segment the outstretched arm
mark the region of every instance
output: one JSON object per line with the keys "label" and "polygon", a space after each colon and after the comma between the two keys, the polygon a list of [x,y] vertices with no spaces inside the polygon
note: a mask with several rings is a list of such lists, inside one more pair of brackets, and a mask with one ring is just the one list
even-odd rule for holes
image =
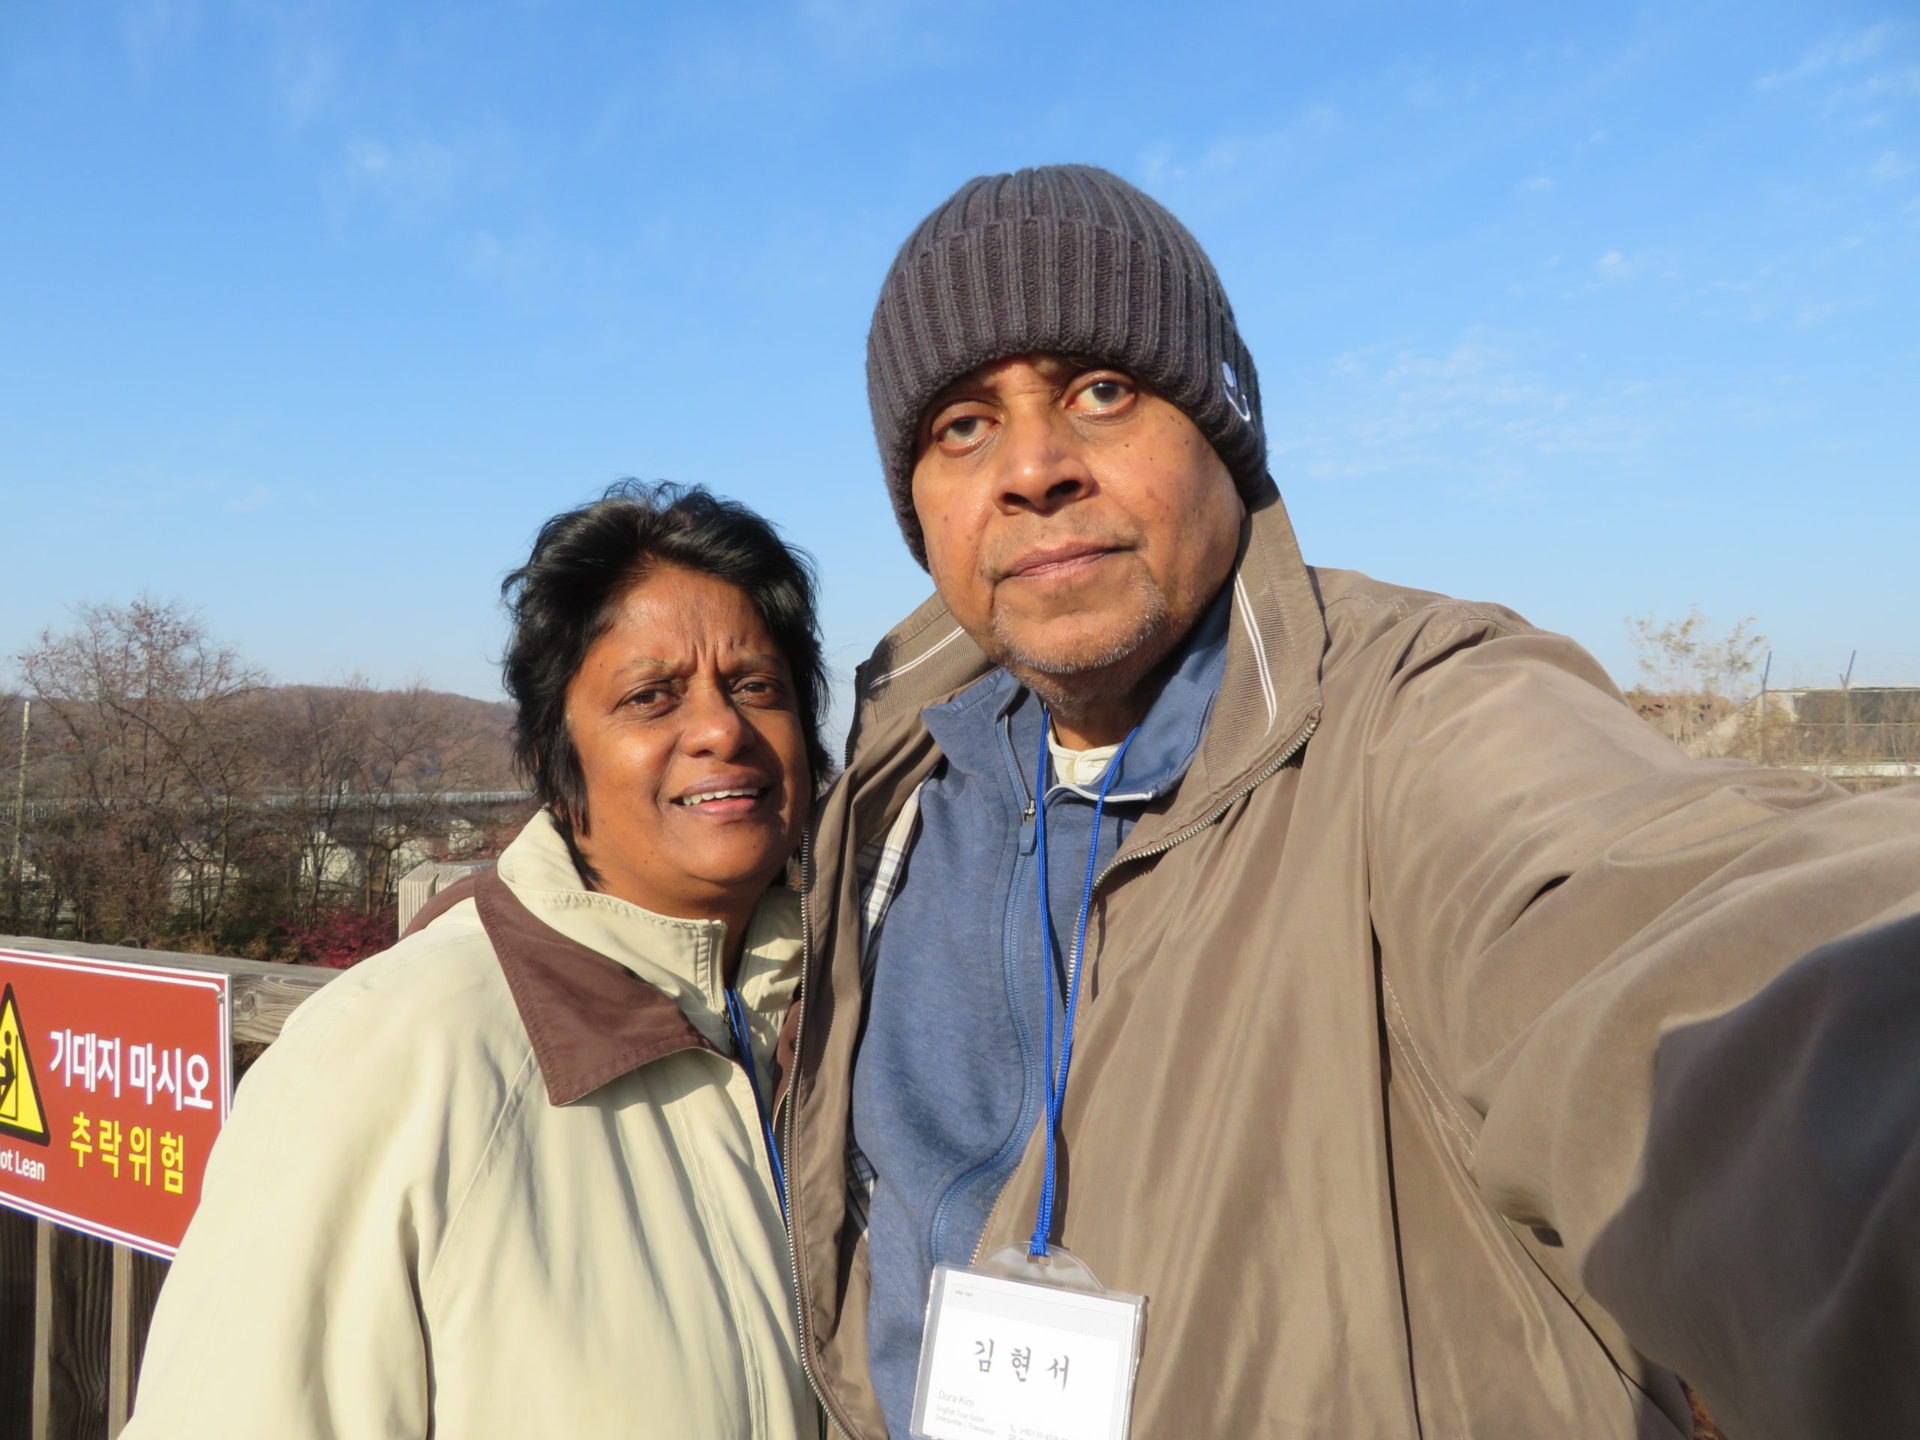
{"label": "outstretched arm", "polygon": [[1491,1205],[1543,1244],[1534,1252],[1574,1298],[1590,1291],[1649,1356],[1687,1376],[1740,1440],[1801,1440],[1863,1433],[1846,1414],[1920,1419],[1920,1367],[1893,1359],[1920,1340],[1920,1168],[1912,1149],[1920,1113],[1920,1015],[1920,932],[1896,921],[1920,908],[1920,788],[1851,797],[1810,775],[1683,757],[1622,705],[1589,657],[1564,639],[1489,620],[1419,635],[1379,709],[1368,769],[1372,878],[1383,969],[1424,1057],[1475,1121],[1465,1161]]}

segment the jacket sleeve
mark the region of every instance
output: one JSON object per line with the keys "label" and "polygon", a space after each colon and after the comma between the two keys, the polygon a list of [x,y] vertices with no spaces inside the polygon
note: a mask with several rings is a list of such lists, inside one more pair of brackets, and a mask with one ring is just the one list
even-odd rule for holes
{"label": "jacket sleeve", "polygon": [[1572,643],[1485,612],[1405,629],[1390,679],[1373,692],[1366,771],[1371,899],[1390,1017],[1452,1093],[1468,1165],[1488,1202],[1539,1241],[1533,1252],[1576,1301],[1591,1291],[1646,1355],[1686,1376],[1740,1440],[1801,1440],[1867,1433],[1843,1414],[1920,1417],[1920,1368],[1907,1361],[1863,1372],[1865,1356],[1912,1351],[1920,1316],[1920,988],[1920,932],[1893,922],[1920,909],[1920,787],[1854,797],[1807,773],[1685,757],[1625,707],[1593,660]]}
{"label": "jacket sleeve", "polygon": [[436,1171],[447,1163],[443,1092],[433,1079],[434,1026],[409,1005],[404,970],[377,957],[330,984],[301,1007],[241,1084],[230,1120],[210,1156],[201,1201],[161,1292],[147,1346],[128,1440],[273,1436],[277,1440],[414,1440],[430,1433],[429,1364],[418,1308],[417,1291],[434,1242]]}

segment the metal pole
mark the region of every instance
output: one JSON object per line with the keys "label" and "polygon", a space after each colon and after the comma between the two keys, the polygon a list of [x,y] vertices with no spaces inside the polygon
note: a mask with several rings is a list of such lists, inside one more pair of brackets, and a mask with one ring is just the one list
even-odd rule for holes
{"label": "metal pole", "polygon": [[24,827],[24,813],[31,707],[31,698],[23,700],[21,714],[21,733],[14,813],[14,829],[11,860],[12,884],[12,917],[15,924],[19,924],[22,918],[22,903],[24,891],[22,846]]}
{"label": "metal pole", "polygon": [[1844,744],[1846,748],[1846,759],[1856,759],[1854,729],[1854,710],[1851,697],[1851,678],[1857,658],[1857,649],[1850,653],[1848,664],[1845,672],[1841,679],[1844,704]]}
{"label": "metal pole", "polygon": [[1770,717],[1768,698],[1772,653],[1770,648],[1766,655],[1760,686],[1758,716],[1760,735],[1760,760],[1763,765],[1770,763],[1768,734]]}

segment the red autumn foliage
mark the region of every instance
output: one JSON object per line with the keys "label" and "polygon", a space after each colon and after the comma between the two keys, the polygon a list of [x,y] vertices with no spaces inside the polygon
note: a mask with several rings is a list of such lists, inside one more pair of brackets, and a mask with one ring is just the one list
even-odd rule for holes
{"label": "red autumn foliage", "polygon": [[312,926],[289,937],[299,953],[309,963],[345,969],[395,943],[396,921],[392,910],[369,915],[356,910],[343,908],[323,913]]}

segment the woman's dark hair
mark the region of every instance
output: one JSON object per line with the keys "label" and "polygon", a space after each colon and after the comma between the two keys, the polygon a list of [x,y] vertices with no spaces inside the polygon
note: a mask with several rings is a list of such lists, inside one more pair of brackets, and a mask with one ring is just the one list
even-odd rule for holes
{"label": "woman's dark hair", "polygon": [[698,487],[628,481],[615,484],[599,499],[544,522],[526,564],[508,575],[501,589],[514,625],[503,666],[506,689],[518,708],[513,739],[516,761],[552,814],[577,863],[583,862],[573,836],[589,830],[584,777],[566,719],[566,691],[591,646],[610,627],[617,602],[659,564],[675,565],[734,584],[752,601],[791,672],[815,793],[824,788],[831,767],[821,734],[828,699],[825,665],[815,609],[816,585],[810,556],[782,541],[770,523],[747,507]]}

